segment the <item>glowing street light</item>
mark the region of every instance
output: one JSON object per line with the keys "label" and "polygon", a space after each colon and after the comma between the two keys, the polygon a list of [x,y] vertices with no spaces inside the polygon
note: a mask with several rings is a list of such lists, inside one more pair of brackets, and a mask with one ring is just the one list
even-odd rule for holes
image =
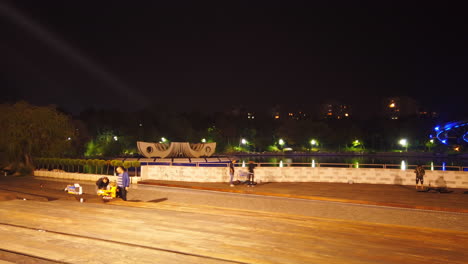
{"label": "glowing street light", "polygon": [[112,138],[116,141],[118,141],[118,137],[116,136],[115,136]]}
{"label": "glowing street light", "polygon": [[356,139],[357,140],[354,140],[352,144],[353,144],[353,147],[356,147],[360,145],[362,143],[360,141]]}
{"label": "glowing street light", "polygon": [[241,139],[241,144],[246,145],[248,143],[246,139],[244,138]]}
{"label": "glowing street light", "polygon": [[281,146],[283,146],[285,143],[283,139],[279,139],[278,144]]}
{"label": "glowing street light", "polygon": [[310,141],[310,144],[313,146],[319,145],[318,144],[317,140],[313,139]]}
{"label": "glowing street light", "polygon": [[202,139],[201,140],[202,143],[206,143],[206,139],[204,138]]}
{"label": "glowing street light", "polygon": [[168,140],[164,137],[162,137],[161,140],[162,143],[164,143]]}
{"label": "glowing street light", "polygon": [[408,147],[408,143],[407,139],[400,139],[399,144],[403,146],[403,148],[404,146],[407,153]]}

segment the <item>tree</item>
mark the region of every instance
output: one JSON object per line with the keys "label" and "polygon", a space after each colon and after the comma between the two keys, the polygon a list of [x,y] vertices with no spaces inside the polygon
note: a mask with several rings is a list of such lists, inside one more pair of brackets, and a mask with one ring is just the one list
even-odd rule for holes
{"label": "tree", "polygon": [[135,169],[135,176],[138,176],[138,168],[141,167],[141,162],[137,161],[132,161],[132,167],[136,168]]}
{"label": "tree", "polygon": [[63,157],[71,148],[70,139],[73,138],[75,132],[70,118],[64,114],[57,111],[55,107],[50,106],[44,107],[35,106],[25,102],[20,102],[13,104],[0,104],[0,122],[3,126],[0,130],[0,152],[6,153],[10,163],[19,164],[23,164],[28,167],[32,167],[32,157]]}

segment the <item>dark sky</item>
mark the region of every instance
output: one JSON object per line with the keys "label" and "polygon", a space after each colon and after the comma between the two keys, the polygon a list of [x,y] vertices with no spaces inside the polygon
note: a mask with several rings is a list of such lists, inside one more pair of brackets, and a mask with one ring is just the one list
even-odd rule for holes
{"label": "dark sky", "polygon": [[427,107],[466,111],[468,44],[468,20],[463,7],[442,1],[417,4],[407,1],[402,5],[393,5],[388,1],[377,1],[373,4],[361,4],[357,1],[245,1],[216,1],[212,2],[196,1],[6,1],[0,0],[0,84],[2,88],[2,101],[26,100],[35,104],[56,104],[70,111],[77,112],[87,107],[118,107],[131,110],[143,106],[166,104],[182,109],[200,108],[209,109],[241,104],[262,107],[276,104],[297,105],[310,105],[334,99],[344,103],[365,105],[368,100],[376,100],[384,96],[411,96]]}

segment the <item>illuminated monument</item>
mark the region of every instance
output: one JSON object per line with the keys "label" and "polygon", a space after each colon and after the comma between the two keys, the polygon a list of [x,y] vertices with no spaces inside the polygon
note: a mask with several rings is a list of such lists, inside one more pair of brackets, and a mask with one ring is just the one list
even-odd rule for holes
{"label": "illuminated monument", "polygon": [[458,144],[468,144],[468,120],[459,121],[447,123],[443,125],[437,126],[434,129],[436,133],[436,138],[442,143],[447,145]]}
{"label": "illuminated monument", "polygon": [[200,143],[194,144],[186,142],[172,142],[169,144],[164,143],[160,143],[144,142],[138,141],[137,146],[140,153],[144,156],[148,158],[190,158],[209,157],[213,155],[216,147],[216,143]]}

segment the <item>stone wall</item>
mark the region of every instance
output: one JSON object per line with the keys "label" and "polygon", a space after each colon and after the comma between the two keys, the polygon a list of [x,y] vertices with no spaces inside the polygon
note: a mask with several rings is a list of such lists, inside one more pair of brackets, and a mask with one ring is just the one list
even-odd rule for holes
{"label": "stone wall", "polygon": [[[257,167],[255,170],[255,180],[259,182],[328,182],[351,183],[386,184],[411,185],[415,185],[415,176],[413,169],[403,170],[398,169],[364,168],[299,167]],[[176,166],[141,166],[141,177],[131,177],[132,183],[136,183],[141,180],[185,181],[190,182],[229,182],[229,173],[227,167],[198,167]],[[425,181],[426,186],[430,184],[435,187],[464,188],[468,188],[468,172],[460,171],[434,171],[426,170]],[[35,176],[75,180],[95,181],[104,175],[49,171],[38,170],[34,172]],[[247,168],[237,167],[234,179],[245,180],[247,172]],[[111,181],[115,180],[116,176],[108,176]]]}
{"label": "stone wall", "polygon": [[[355,168],[311,167],[257,167],[255,170],[255,180],[259,182],[329,182],[352,183],[384,184],[415,185],[415,175],[412,169],[403,170],[399,169],[367,168]],[[227,167],[194,167],[172,166],[142,166],[142,179],[173,181],[208,182],[225,182],[229,181],[229,173]],[[434,171],[426,170],[425,181],[426,186],[430,184],[435,187],[464,188],[468,188],[468,172],[460,171]],[[247,172],[247,168],[237,167],[236,172],[235,179],[244,180]]]}

